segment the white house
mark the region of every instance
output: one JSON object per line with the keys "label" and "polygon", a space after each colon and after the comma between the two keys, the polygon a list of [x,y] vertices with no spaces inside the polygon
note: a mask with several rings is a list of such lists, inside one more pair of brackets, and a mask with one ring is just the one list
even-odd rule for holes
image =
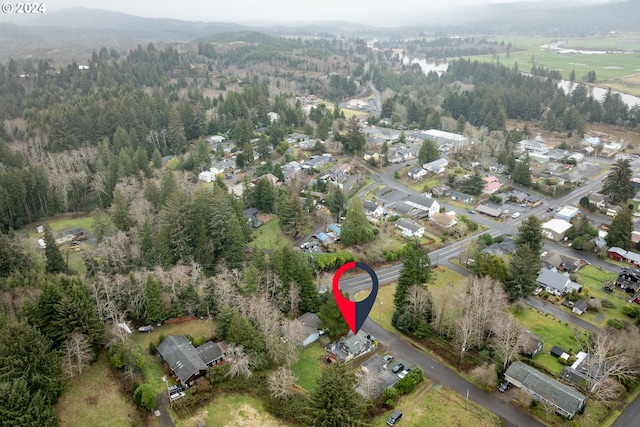
{"label": "white house", "polygon": [[364,205],[366,215],[378,218],[382,217],[385,213],[386,212],[384,208],[376,203],[368,201],[364,201],[363,205]]}
{"label": "white house", "polygon": [[267,114],[269,118],[271,123],[275,122],[279,120],[279,116],[278,113],[272,112],[267,113]]}
{"label": "white house", "polygon": [[428,163],[423,164],[423,168],[428,171],[435,174],[439,174],[444,172],[449,163],[447,159],[443,158],[441,158]]}
{"label": "white house", "polygon": [[412,179],[417,180],[427,175],[428,171],[423,168],[419,166],[415,166],[408,170],[408,176]]}
{"label": "white house", "polygon": [[401,218],[395,221],[396,227],[400,229],[403,235],[409,237],[422,237],[424,233],[424,227],[421,226],[414,221],[410,219],[406,218]]}
{"label": "white house", "polygon": [[520,151],[523,152],[534,153],[543,155],[549,152],[549,147],[537,138],[534,140],[523,140],[519,142]]}
{"label": "white house", "polygon": [[203,181],[208,183],[212,182],[215,178],[215,174],[210,171],[204,171],[200,173],[198,177],[199,181]]}

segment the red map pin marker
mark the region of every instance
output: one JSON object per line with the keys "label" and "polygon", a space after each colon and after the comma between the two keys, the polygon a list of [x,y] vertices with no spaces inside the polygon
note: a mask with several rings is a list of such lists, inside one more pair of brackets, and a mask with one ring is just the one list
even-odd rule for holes
{"label": "red map pin marker", "polygon": [[[333,278],[333,284],[332,289],[337,305],[350,329],[356,335],[366,320],[370,312],[374,305],[377,296],[378,288],[378,278],[374,270],[369,266],[363,263],[357,262],[349,262],[340,267],[336,272]],[[365,270],[370,276],[372,280],[372,289],[370,294],[365,300],[358,302],[352,301],[344,297],[341,292],[339,286],[339,282],[342,275],[347,271],[354,268],[359,268]]]}

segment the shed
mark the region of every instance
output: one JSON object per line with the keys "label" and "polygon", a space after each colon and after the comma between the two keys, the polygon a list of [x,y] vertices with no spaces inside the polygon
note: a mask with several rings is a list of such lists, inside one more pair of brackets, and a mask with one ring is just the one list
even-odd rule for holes
{"label": "shed", "polygon": [[555,357],[560,357],[564,354],[566,353],[563,349],[557,346],[553,346],[551,350],[550,349],[550,354]]}
{"label": "shed", "polygon": [[585,312],[587,311],[588,305],[586,300],[583,299],[577,300],[572,308],[572,312],[576,314],[581,315]]}

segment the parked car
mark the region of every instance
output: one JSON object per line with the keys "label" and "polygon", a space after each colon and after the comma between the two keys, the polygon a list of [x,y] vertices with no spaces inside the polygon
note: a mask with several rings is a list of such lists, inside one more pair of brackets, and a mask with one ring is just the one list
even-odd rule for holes
{"label": "parked car", "polygon": [[408,376],[409,370],[404,370],[398,374],[398,377],[401,379],[405,377],[407,374]]}
{"label": "parked car", "polygon": [[498,387],[499,392],[503,393],[506,392],[510,385],[511,384],[507,381],[503,381]]}
{"label": "parked car", "polygon": [[547,208],[546,212],[551,212],[555,209],[552,207],[548,207],[550,208]]}
{"label": "parked car", "polygon": [[175,394],[170,394],[170,400],[173,402],[182,398],[185,397],[185,393],[181,391],[182,392],[173,393]]}
{"label": "parked car", "polygon": [[388,355],[384,356],[384,360],[385,362],[389,362],[393,360],[394,358],[395,357],[391,354],[386,354]]}
{"label": "parked car", "polygon": [[516,213],[512,214],[512,218],[515,219],[519,217],[520,216],[520,212],[514,212]]}
{"label": "parked car", "polygon": [[392,371],[395,375],[405,369],[404,364],[400,363],[398,363],[392,369]]}
{"label": "parked car", "polygon": [[183,391],[183,387],[180,385],[173,385],[168,388],[168,390],[170,395],[173,394]]}
{"label": "parked car", "polygon": [[402,412],[400,411],[396,411],[388,418],[387,423],[388,426],[394,426],[397,422],[397,421],[401,419],[402,415]]}
{"label": "parked car", "polygon": [[475,214],[475,211],[471,209],[468,209],[467,212],[471,214]]}
{"label": "parked car", "polygon": [[549,252],[545,251],[541,253],[540,258],[544,258],[548,253]]}
{"label": "parked car", "polygon": [[139,327],[138,330],[139,332],[148,333],[152,332],[153,330],[153,326],[151,325],[147,325],[145,326]]}

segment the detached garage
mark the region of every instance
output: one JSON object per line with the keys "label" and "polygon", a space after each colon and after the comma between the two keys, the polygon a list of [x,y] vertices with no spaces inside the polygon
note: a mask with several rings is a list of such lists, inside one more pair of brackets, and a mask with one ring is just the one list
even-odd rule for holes
{"label": "detached garage", "polygon": [[542,234],[547,238],[556,241],[561,241],[565,237],[567,232],[572,226],[572,224],[562,219],[555,218],[547,222],[542,224]]}

